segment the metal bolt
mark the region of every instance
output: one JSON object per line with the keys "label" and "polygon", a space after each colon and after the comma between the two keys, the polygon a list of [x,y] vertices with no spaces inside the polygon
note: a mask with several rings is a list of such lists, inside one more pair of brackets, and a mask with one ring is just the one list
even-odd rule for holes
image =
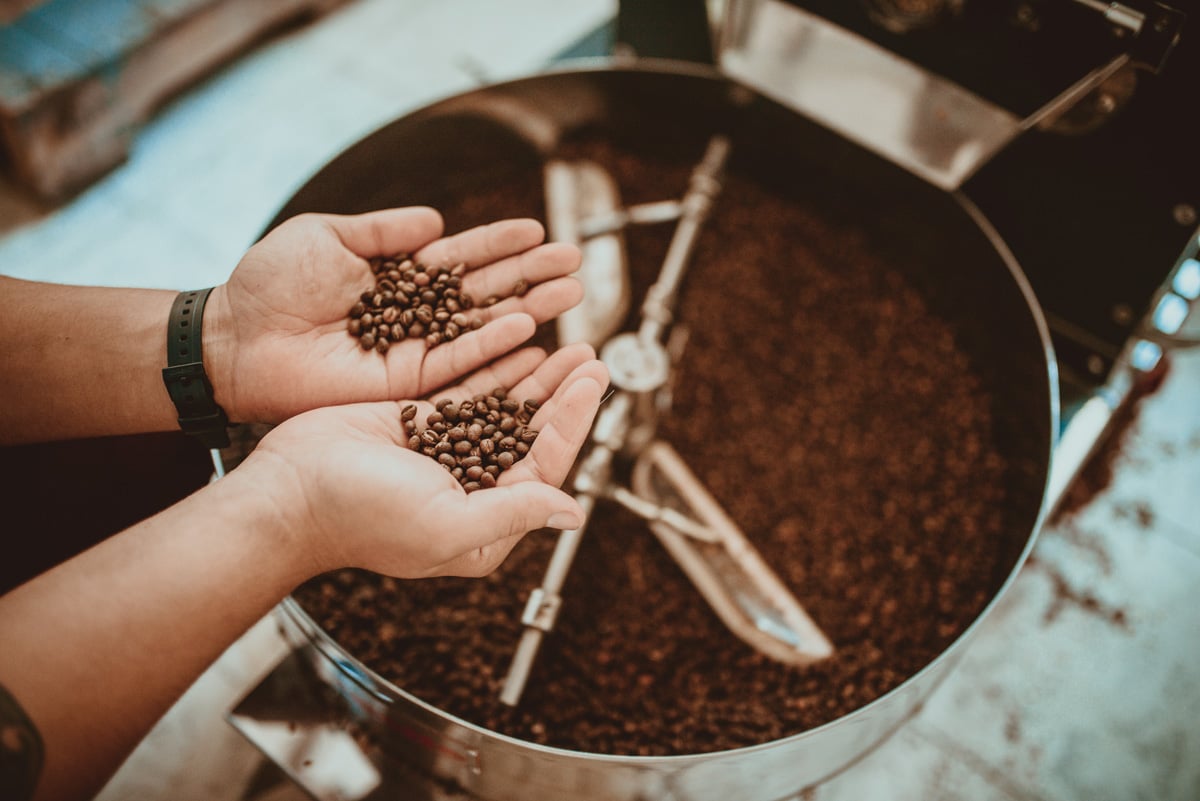
{"label": "metal bolt", "polygon": [[1134,314],[1132,309],[1127,303],[1116,303],[1111,310],[1111,317],[1116,324],[1123,326],[1130,324],[1133,320]]}
{"label": "metal bolt", "polygon": [[1188,203],[1181,203],[1174,206],[1172,212],[1174,220],[1179,224],[1183,226],[1191,226],[1196,224],[1198,220],[1198,216],[1196,208],[1192,205]]}

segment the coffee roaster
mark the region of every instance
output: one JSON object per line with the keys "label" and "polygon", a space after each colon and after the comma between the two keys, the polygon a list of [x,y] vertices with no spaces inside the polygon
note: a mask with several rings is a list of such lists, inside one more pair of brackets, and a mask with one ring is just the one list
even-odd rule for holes
{"label": "coffee roaster", "polygon": [[[1146,377],[1160,371],[1172,348],[1188,347],[1184,326],[1200,293],[1199,159],[1176,115],[1194,91],[1200,56],[1181,6],[1051,1],[985,4],[964,0],[842,3],[726,2],[712,18],[714,66],[654,59],[652,36],[639,54],[554,71],[452,97],[397,120],[353,146],[313,177],[282,209],[276,222],[303,211],[355,212],[392,204],[444,202],[522,170],[545,170],[548,191],[561,177],[560,144],[584,128],[659,153],[665,148],[701,154],[693,188],[711,186],[727,158],[742,175],[793,193],[824,198],[860,217],[938,312],[954,319],[998,411],[999,447],[1024,468],[1015,483],[1001,548],[1003,566],[985,610],[937,658],[864,707],[810,730],[744,748],[665,756],[613,755],[537,745],[457,718],[386,680],[326,632],[292,599],[279,608],[280,629],[295,649],[230,715],[231,722],[316,797],[535,798],[787,798],[843,770],[902,724],[953,667],[980,621],[1004,593],[1075,472]],[[596,288],[617,287],[591,318],[603,329],[606,305],[630,302],[612,238],[625,224],[702,222],[707,206],[684,188],[654,204],[606,204],[602,176],[577,213],[551,227],[585,245],[586,265],[610,277]],[[665,541],[703,543],[719,518],[693,486],[670,481],[676,456],[649,447],[630,487],[595,486],[597,471],[579,470],[574,489],[592,499],[623,503],[651,520]],[[618,454],[631,436],[632,409],[661,383],[674,346],[658,338],[674,286],[644,304],[652,335],[632,343],[613,330],[601,337],[620,390],[609,410],[622,441],[600,430],[592,453]],[[528,629],[545,634],[546,604],[572,603],[569,574],[552,568],[527,609]],[[575,175],[570,194],[591,178]]]}

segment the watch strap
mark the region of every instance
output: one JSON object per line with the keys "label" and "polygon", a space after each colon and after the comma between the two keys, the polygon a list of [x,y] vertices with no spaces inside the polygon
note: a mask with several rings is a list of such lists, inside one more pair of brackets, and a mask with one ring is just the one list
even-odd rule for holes
{"label": "watch strap", "polygon": [[194,436],[210,449],[229,446],[227,414],[215,401],[212,386],[204,368],[202,356],[202,325],[204,308],[212,287],[206,289],[181,292],[173,303],[169,317],[167,343],[167,367],[162,370],[165,385],[178,413],[178,423],[184,432]]}

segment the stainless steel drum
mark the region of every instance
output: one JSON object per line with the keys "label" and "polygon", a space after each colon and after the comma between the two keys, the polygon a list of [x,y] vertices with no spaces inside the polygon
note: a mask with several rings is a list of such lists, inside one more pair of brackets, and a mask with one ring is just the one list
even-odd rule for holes
{"label": "stainless steel drum", "polygon": [[[387,125],[338,156],[294,195],[275,222],[305,211],[352,213],[393,205],[435,205],[542,164],[563,138],[584,127],[648,152],[685,148],[698,153],[713,132],[725,133],[734,141],[734,170],[781,191],[830,199],[900,254],[905,274],[922,292],[932,310],[953,320],[992,402],[1000,443],[1029,468],[1009,475],[1020,501],[1003,510],[1007,538],[997,544],[1005,570],[983,615],[996,605],[1029,551],[1043,514],[1044,490],[1058,422],[1055,366],[1044,321],[1021,271],[991,226],[964,196],[935,187],[808,120],[704,68],[665,64],[618,67],[607,63],[490,86],[439,102]],[[822,781],[864,755],[911,715],[956,662],[979,619],[938,658],[876,701],[818,728],[753,747],[711,753],[662,757],[611,756],[546,747],[505,736],[449,715],[388,682],[325,633],[293,599],[282,606],[287,628],[301,654],[379,753],[430,778],[429,787],[451,788],[482,799],[781,799]]]}

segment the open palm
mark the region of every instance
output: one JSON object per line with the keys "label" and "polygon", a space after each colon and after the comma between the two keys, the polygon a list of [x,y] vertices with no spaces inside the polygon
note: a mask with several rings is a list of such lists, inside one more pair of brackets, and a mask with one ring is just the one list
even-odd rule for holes
{"label": "open palm", "polygon": [[[318,409],[291,419],[274,429],[251,455],[253,461],[280,460],[289,467],[271,473],[289,477],[278,507],[296,512],[294,531],[306,531],[306,548],[321,569],[351,565],[406,578],[436,575],[482,575],[494,569],[526,532],[546,526],[573,527],[582,523],[582,511],[575,500],[559,489],[587,436],[608,375],[588,345],[573,345],[549,356],[535,347],[519,350],[437,394],[458,401],[500,386],[511,387],[512,398],[538,400],[542,405],[529,425],[540,432],[528,454],[500,478],[499,486],[469,493],[434,460],[408,449],[399,410],[410,401],[364,403]],[[418,401],[418,422],[433,411],[432,398]]]}
{"label": "open palm", "polygon": [[[435,210],[420,207],[387,210],[352,216],[306,214],[286,221],[248,251],[226,284],[214,291],[205,320],[205,358],[222,404],[233,420],[276,422],[309,409],[348,402],[421,397],[504,355],[531,336],[537,324],[553,318],[580,301],[581,285],[568,275],[580,265],[578,249],[563,244],[543,244],[544,230],[535,220],[507,220],[442,238],[442,220]],[[385,355],[363,350],[346,329],[348,308],[374,281],[367,259],[407,252],[425,264],[466,264],[462,290],[480,300],[494,295],[502,300],[491,307],[472,309],[468,314],[486,325],[430,350],[420,338],[396,343]],[[530,287],[526,293],[513,294],[519,281]]]}

